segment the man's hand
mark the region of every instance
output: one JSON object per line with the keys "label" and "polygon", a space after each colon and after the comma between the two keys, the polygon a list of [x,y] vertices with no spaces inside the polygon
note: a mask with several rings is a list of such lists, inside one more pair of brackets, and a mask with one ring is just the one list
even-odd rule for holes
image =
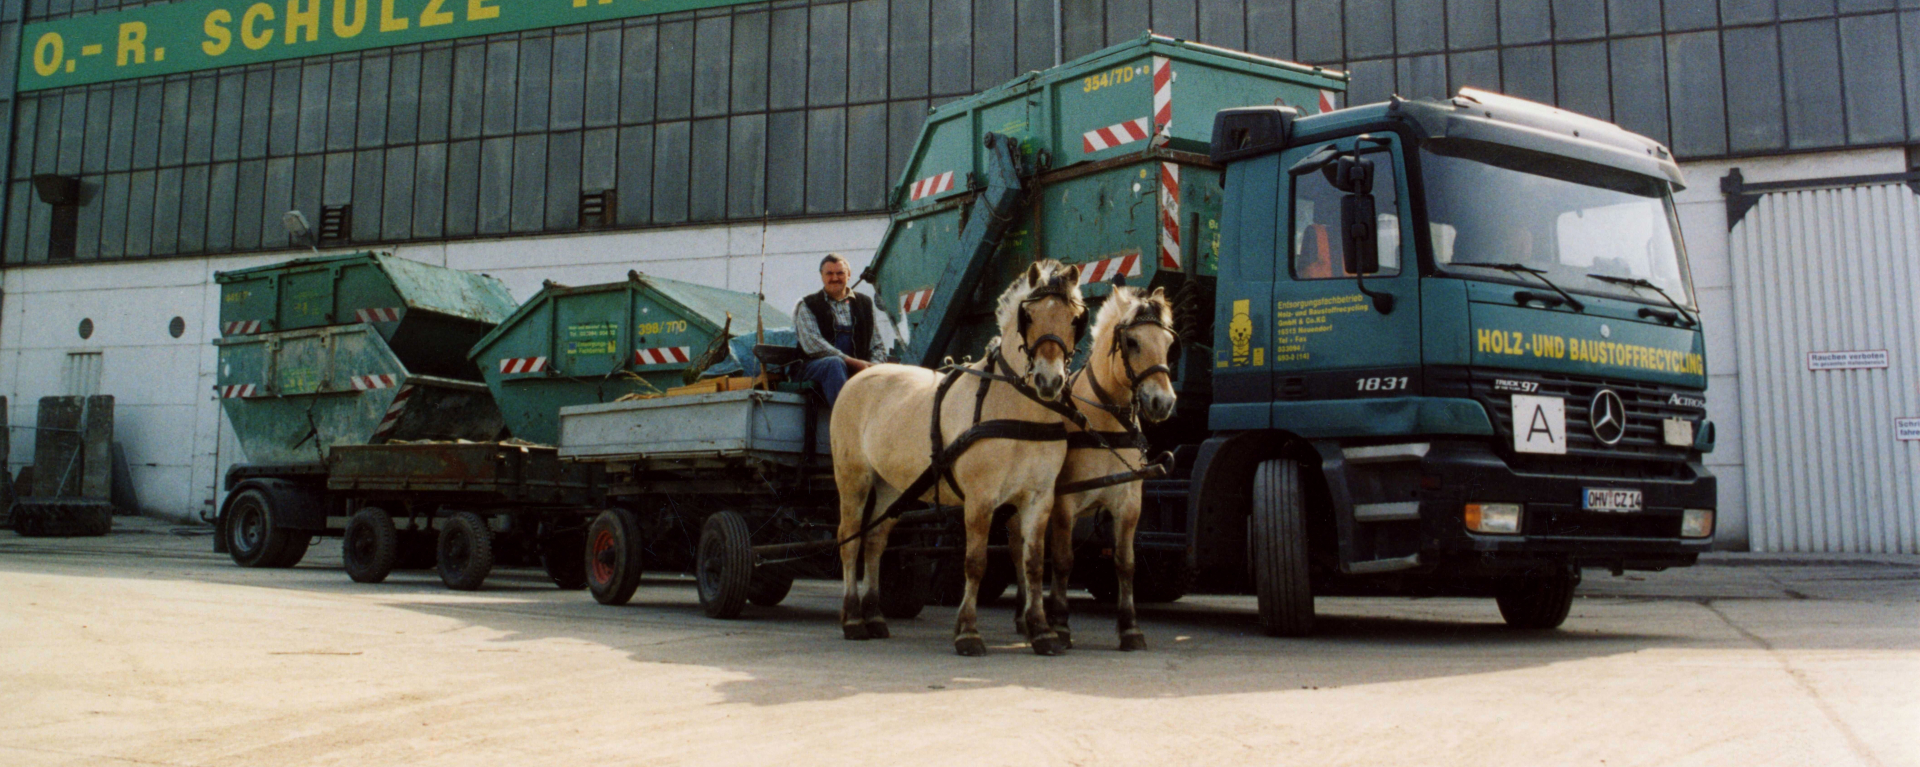
{"label": "man's hand", "polygon": [[865,370],[872,366],[872,363],[860,360],[850,357],[842,357],[851,375]]}

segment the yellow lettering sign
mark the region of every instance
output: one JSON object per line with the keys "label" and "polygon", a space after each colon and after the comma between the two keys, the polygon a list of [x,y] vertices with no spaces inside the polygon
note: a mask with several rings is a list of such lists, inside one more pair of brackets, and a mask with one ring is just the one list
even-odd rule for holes
{"label": "yellow lettering sign", "polygon": [[421,14],[420,21],[422,27],[438,26],[453,23],[455,18],[453,13],[440,10],[446,0],[428,0],[428,4]]}
{"label": "yellow lettering sign", "polygon": [[305,11],[300,8],[301,0],[288,0],[285,34],[285,43],[290,45],[299,42],[299,32],[305,29],[305,42],[315,42],[318,38],[320,23],[320,0],[307,0]]}
{"label": "yellow lettering sign", "polygon": [[468,0],[467,20],[471,21],[498,18],[500,14],[500,8],[487,4],[496,0]]}
{"label": "yellow lettering sign", "polygon": [[129,63],[145,64],[147,56],[146,41],[148,29],[144,22],[129,22],[119,25],[117,53],[117,66],[125,66]]}
{"label": "yellow lettering sign", "polygon": [[64,52],[64,39],[60,34],[51,32],[42,36],[35,46],[33,63],[37,74],[43,77],[51,76],[57,73],[65,59]]}
{"label": "yellow lettering sign", "polygon": [[240,30],[243,45],[251,50],[261,50],[271,43],[274,36],[271,30],[256,32],[255,25],[262,21],[273,21],[276,17],[273,7],[265,3],[256,3],[248,8],[243,14]]}
{"label": "yellow lettering sign", "polygon": [[380,31],[384,33],[408,30],[410,23],[407,18],[396,18],[394,12],[395,0],[381,0],[381,8]]}
{"label": "yellow lettering sign", "polygon": [[[352,38],[360,34],[365,26],[368,14],[368,0],[335,0],[333,19],[333,30],[336,36],[342,38]],[[353,21],[348,23],[346,14],[350,6],[353,11]]]}
{"label": "yellow lettering sign", "polygon": [[208,56],[220,56],[229,50],[232,42],[232,32],[225,27],[233,22],[232,13],[225,9],[216,9],[208,14],[204,23],[204,31],[209,39],[202,42],[201,47]]}

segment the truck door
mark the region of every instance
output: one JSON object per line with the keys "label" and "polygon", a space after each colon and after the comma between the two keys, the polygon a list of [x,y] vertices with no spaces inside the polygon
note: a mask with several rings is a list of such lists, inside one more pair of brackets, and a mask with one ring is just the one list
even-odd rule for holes
{"label": "truck door", "polygon": [[[1411,425],[1392,415],[1412,416],[1421,387],[1418,271],[1414,251],[1401,146],[1394,135],[1368,134],[1296,147],[1281,155],[1283,198],[1281,225],[1285,233],[1278,248],[1272,308],[1272,391],[1274,428],[1291,429],[1306,436],[1355,436],[1402,432]],[[1332,180],[1338,161],[1315,167],[1311,158],[1328,159],[1328,148],[1371,169],[1380,271],[1358,278],[1350,271],[1341,227],[1343,199],[1355,194],[1338,188]],[[1351,403],[1357,407],[1328,408],[1328,400],[1388,400],[1394,403]]]}

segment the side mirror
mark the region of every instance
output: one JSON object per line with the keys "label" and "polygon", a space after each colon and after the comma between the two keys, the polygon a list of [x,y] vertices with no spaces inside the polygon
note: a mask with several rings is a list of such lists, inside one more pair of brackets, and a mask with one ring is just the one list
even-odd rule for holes
{"label": "side mirror", "polygon": [[1370,159],[1347,155],[1342,155],[1337,160],[1324,166],[1322,170],[1330,184],[1341,191],[1351,194],[1370,194],[1373,186],[1373,165]]}
{"label": "side mirror", "polygon": [[1381,270],[1378,249],[1377,215],[1375,199],[1370,191],[1350,194],[1342,198],[1341,215],[1341,226],[1344,244],[1345,272],[1356,275],[1376,274]]}

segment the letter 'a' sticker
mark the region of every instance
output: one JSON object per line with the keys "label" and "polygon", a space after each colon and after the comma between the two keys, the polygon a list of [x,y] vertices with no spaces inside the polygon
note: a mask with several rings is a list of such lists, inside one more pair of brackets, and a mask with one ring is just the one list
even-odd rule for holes
{"label": "letter 'a' sticker", "polygon": [[1567,437],[1564,399],[1559,398],[1514,394],[1512,398],[1512,426],[1515,452],[1522,453],[1564,455],[1567,451]]}

